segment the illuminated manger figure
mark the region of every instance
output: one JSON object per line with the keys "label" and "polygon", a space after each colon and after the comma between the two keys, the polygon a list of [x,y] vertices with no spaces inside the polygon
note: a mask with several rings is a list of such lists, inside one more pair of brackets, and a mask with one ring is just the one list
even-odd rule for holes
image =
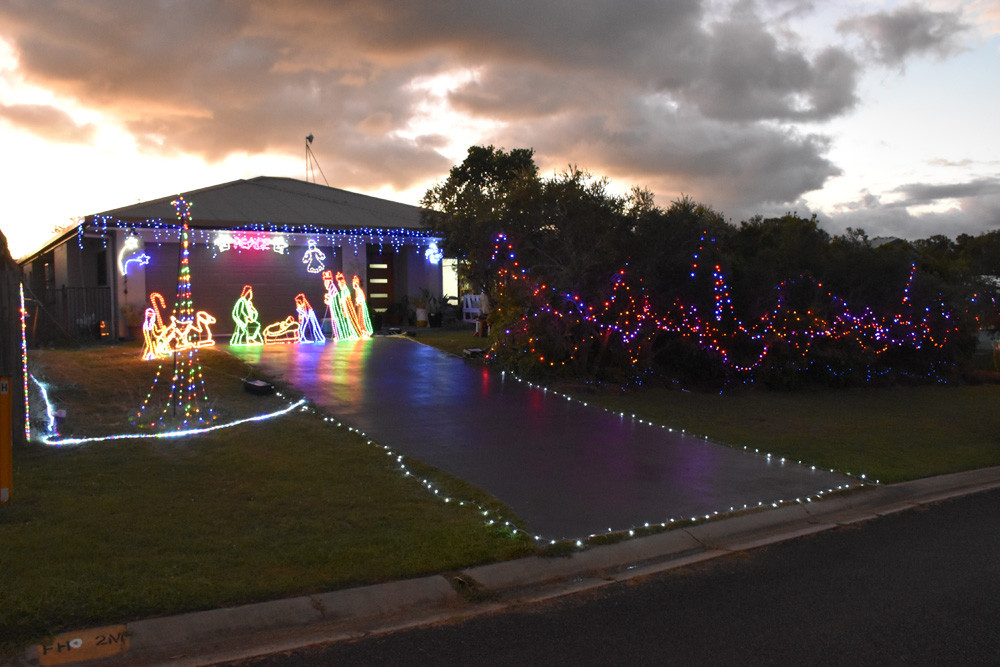
{"label": "illuminated manger figure", "polygon": [[352,285],[355,295],[355,308],[359,318],[359,327],[361,335],[366,338],[370,337],[373,333],[373,328],[371,322],[364,292],[361,287],[359,276],[355,275],[352,280]]}
{"label": "illuminated manger figure", "polygon": [[288,316],[286,319],[269,325],[263,329],[264,344],[289,343],[299,342],[300,338],[300,324],[292,316]]}
{"label": "illuminated manger figure", "polygon": [[296,311],[298,315],[298,329],[299,333],[298,340],[299,343],[326,343],[326,338],[323,333],[314,311],[303,293],[301,293],[295,296]]}
{"label": "illuminated manger figure", "polygon": [[302,258],[302,263],[307,264],[307,271],[310,273],[320,273],[325,269],[324,262],[326,257],[324,253],[316,247],[316,240],[308,240],[308,246]]}
{"label": "illuminated manger figure", "polygon": [[231,313],[236,327],[230,341],[230,345],[256,345],[263,344],[258,312],[252,303],[253,293],[251,285],[244,285],[240,297],[236,302]]}

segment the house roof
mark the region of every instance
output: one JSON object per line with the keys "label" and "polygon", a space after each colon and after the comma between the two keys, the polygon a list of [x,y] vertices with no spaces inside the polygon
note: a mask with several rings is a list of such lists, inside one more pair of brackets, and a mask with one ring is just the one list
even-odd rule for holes
{"label": "house roof", "polygon": [[[251,226],[256,225],[283,227],[317,227],[323,229],[397,229],[424,230],[420,207],[413,206],[290,178],[262,176],[250,179],[242,179],[179,194],[191,204],[191,227]],[[172,203],[178,194],[86,216],[88,221],[104,218],[111,226],[117,221],[140,223],[145,220],[176,221],[176,215]]]}

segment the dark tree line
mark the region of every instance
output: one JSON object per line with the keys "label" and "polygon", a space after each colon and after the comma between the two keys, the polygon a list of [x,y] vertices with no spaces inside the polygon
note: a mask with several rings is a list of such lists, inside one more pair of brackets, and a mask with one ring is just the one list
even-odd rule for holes
{"label": "dark tree line", "polygon": [[[574,167],[548,178],[540,177],[530,149],[504,150],[474,146],[443,182],[427,192],[423,200],[429,223],[445,237],[445,253],[463,259],[469,281],[493,296],[493,361],[528,374],[566,374],[623,382],[652,377],[694,385],[759,380],[774,386],[797,386],[805,382],[851,384],[901,378],[952,379],[971,355],[979,329],[1000,327],[997,315],[997,286],[989,276],[1000,276],[1000,230],[953,240],[941,235],[914,242],[895,240],[875,243],[859,228],[834,237],[820,228],[817,220],[792,213],[776,218],[757,217],[734,224],[715,211],[683,196],[665,209],[655,206],[651,193],[637,188],[625,196],[609,193],[605,179],[595,179]],[[876,342],[888,336],[899,343],[888,347]]]}

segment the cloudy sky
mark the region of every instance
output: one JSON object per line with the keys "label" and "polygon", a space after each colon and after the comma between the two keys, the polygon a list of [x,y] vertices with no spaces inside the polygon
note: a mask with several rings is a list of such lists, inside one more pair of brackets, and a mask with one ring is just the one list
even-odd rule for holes
{"label": "cloudy sky", "polygon": [[0,0],[0,178],[5,196],[0,222],[15,257],[29,253],[74,217],[258,174],[306,177],[306,134],[330,185],[415,204],[474,144],[533,148],[544,176],[576,164],[626,190],[634,184],[651,189],[664,207],[684,193],[738,221],[755,214],[816,213],[831,234],[859,226],[873,236],[975,233],[1000,228],[1000,4],[994,0],[927,0],[918,3],[851,0],[231,0]]}

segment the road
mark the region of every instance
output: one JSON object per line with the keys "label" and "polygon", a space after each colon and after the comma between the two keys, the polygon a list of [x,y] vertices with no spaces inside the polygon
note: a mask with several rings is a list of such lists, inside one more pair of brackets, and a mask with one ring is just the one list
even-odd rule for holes
{"label": "road", "polygon": [[334,665],[615,665],[632,664],[683,665],[1000,665],[1000,493],[998,489],[748,552],[744,552],[649,577],[453,623],[321,646],[235,663],[243,666]]}

